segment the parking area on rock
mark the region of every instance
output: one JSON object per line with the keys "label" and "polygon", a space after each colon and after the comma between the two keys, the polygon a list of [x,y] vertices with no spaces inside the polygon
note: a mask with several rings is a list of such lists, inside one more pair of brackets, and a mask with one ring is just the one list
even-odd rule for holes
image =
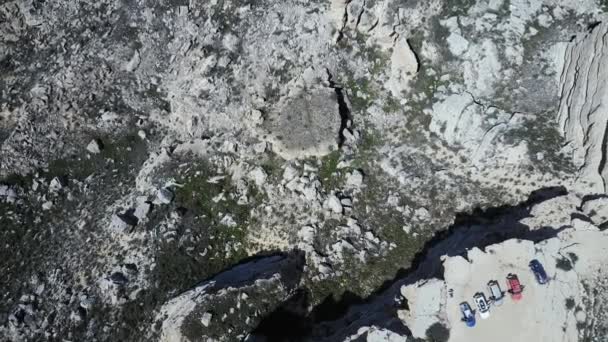
{"label": "parking area on rock", "polygon": [[[476,248],[468,252],[468,261],[462,257],[449,258],[444,263],[446,270],[445,277],[447,289],[453,289],[453,297],[448,297],[446,303],[446,314],[451,326],[450,341],[575,341],[578,335],[576,320],[566,306],[566,298],[580,292],[574,288],[570,289],[571,283],[560,281],[551,281],[543,285],[538,284],[528,266],[530,260],[536,258],[544,264],[550,277],[556,273],[555,260],[545,258],[543,252],[548,246],[536,246],[530,241],[509,240],[498,246],[488,247],[485,253]],[[487,319],[480,319],[478,313],[476,326],[471,328],[460,322],[462,316],[459,310],[459,303],[467,301],[476,309],[472,299],[475,293],[483,291],[489,298],[488,281],[497,279],[503,291],[508,290],[506,276],[510,273],[515,273],[524,287],[521,300],[514,301],[508,291],[501,306],[491,305],[490,314]]]}

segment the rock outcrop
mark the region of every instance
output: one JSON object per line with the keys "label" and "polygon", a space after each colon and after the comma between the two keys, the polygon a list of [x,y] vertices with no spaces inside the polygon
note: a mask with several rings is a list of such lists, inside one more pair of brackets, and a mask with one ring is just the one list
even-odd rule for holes
{"label": "rock outcrop", "polygon": [[160,323],[160,340],[168,342],[205,341],[229,341],[244,338],[259,323],[260,319],[290,297],[299,282],[303,264],[303,255],[297,251],[290,254],[269,256],[241,264],[221,273],[190,290],[183,293],[163,305],[157,318]]}
{"label": "rock outcrop", "polygon": [[580,169],[578,185],[582,192],[603,193],[607,191],[608,170],[606,166],[608,133],[608,23],[604,22],[596,24],[588,34],[578,38],[566,48],[564,60],[564,68],[561,75],[560,84],[561,99],[558,116],[559,128],[567,140],[575,163]]}

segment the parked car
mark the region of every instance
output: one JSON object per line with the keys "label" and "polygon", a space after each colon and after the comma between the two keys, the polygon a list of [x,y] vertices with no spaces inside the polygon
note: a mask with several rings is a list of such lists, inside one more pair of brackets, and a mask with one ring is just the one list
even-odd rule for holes
{"label": "parked car", "polygon": [[474,327],[476,323],[474,310],[473,312],[470,306],[467,302],[463,302],[461,303],[460,304],[460,310],[463,316],[461,321],[465,322],[468,327]]}
{"label": "parked car", "polygon": [[473,297],[478,309],[481,318],[484,319],[488,318],[490,314],[489,309],[490,311],[490,308],[485,296],[482,292],[478,292]]}
{"label": "parked car", "polygon": [[545,284],[548,282],[548,278],[543,266],[542,265],[537,259],[534,259],[530,261],[529,266],[532,271],[534,274],[536,279],[539,284]]}
{"label": "parked car", "polygon": [[524,287],[525,286],[521,285],[517,276],[518,275],[512,274],[511,273],[507,275],[507,282],[509,290],[507,291],[510,293],[513,300],[519,300],[522,298],[522,294]]}
{"label": "parked car", "polygon": [[488,282],[488,286],[490,293],[491,294],[489,299],[493,302],[493,304],[498,306],[502,305],[504,296],[504,292],[501,289],[498,283],[498,281],[494,280],[492,280]]}

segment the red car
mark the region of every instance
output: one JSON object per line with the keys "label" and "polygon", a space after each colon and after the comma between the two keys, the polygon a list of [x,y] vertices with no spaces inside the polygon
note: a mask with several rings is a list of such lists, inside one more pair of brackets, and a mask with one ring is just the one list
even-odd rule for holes
{"label": "red car", "polygon": [[511,273],[507,275],[507,284],[509,289],[508,292],[510,293],[513,300],[520,300],[522,297],[522,292],[524,287],[521,285],[517,276],[518,275],[512,274]]}

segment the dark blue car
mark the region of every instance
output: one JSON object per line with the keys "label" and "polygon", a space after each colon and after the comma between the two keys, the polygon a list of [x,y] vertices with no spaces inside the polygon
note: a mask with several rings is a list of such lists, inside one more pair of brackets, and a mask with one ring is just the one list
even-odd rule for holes
{"label": "dark blue car", "polygon": [[468,327],[474,327],[476,323],[475,317],[475,313],[467,302],[463,302],[458,306],[460,306],[460,310],[463,316],[461,321],[465,322]]}
{"label": "dark blue car", "polygon": [[530,261],[529,266],[532,271],[534,274],[536,279],[539,284],[545,284],[547,283],[549,279],[548,278],[545,270],[541,263],[538,260],[534,259]]}

